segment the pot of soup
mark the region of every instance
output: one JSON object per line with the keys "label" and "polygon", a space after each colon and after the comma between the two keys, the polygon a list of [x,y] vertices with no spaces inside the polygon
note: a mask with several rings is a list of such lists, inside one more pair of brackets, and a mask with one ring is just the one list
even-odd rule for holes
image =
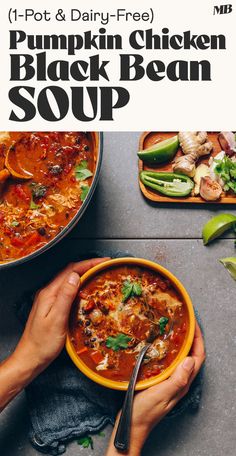
{"label": "pot of soup", "polygon": [[1,132],[0,137],[0,268],[4,268],[27,261],[42,253],[54,245],[66,235],[76,224],[82,216],[91,199],[97,183],[101,166],[102,156],[102,134],[95,132]]}
{"label": "pot of soup", "polygon": [[69,355],[77,367],[88,377],[101,385],[118,390],[126,390],[137,356],[146,343],[151,343],[141,368],[136,389],[141,390],[164,380],[170,376],[179,362],[183,360],[188,354],[193,341],[195,326],[195,320],[193,307],[190,297],[181,282],[169,271],[158,264],[147,260],[136,258],[122,258],[108,261],[93,268],[81,277],[81,287],[71,311],[66,347]]}

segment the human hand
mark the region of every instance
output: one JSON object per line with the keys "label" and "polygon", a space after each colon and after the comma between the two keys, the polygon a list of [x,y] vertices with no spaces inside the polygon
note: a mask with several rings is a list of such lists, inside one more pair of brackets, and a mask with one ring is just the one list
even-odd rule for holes
{"label": "human hand", "polygon": [[62,271],[44,288],[37,292],[34,301],[24,332],[18,345],[12,357],[22,365],[26,365],[29,372],[32,371],[32,377],[29,381],[47,367],[59,354],[64,346],[65,342],[69,315],[71,306],[79,288],[80,279],[80,275],[84,274],[87,270],[98,264],[107,260],[109,258],[98,258],[70,264]]}
{"label": "human hand", "polygon": [[[197,321],[196,326],[194,339],[190,354],[176,369],[172,375],[166,380],[161,383],[141,392],[136,394],[133,407],[131,430],[130,449],[126,456],[136,456],[140,455],[142,447],[148,435],[152,429],[166,414],[170,412],[180,399],[186,395],[194,379],[198,373],[205,359],[204,341]],[[114,456],[120,454],[114,447],[113,443],[119,419],[120,413],[117,418],[116,422],[109,446],[107,456]]]}

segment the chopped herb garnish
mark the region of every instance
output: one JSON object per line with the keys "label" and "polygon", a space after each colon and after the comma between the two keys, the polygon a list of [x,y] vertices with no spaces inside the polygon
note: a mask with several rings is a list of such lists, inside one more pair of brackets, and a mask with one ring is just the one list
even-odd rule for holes
{"label": "chopped herb garnish", "polygon": [[232,190],[235,194],[236,192],[236,162],[233,162],[228,156],[224,156],[222,160],[219,160],[215,159],[214,161],[217,163],[215,168],[214,171],[218,176],[220,176],[224,183],[224,190],[227,191]]}
{"label": "chopped herb garnish", "polygon": [[125,349],[128,347],[128,343],[131,339],[130,337],[124,334],[120,333],[115,336],[116,337],[109,336],[106,341],[106,346],[114,351],[118,351],[120,349]]}
{"label": "chopped herb garnish", "polygon": [[87,185],[83,185],[82,187],[81,185],[81,190],[82,190],[80,198],[82,202],[85,200],[88,194],[90,187]]}
{"label": "chopped herb garnish", "polygon": [[158,322],[159,323],[160,333],[162,335],[164,334],[166,325],[168,324],[169,319],[166,317],[161,317]]}
{"label": "chopped herb garnish", "polygon": [[87,435],[87,436],[82,437],[78,439],[77,443],[83,447],[84,448],[89,448],[89,446],[92,450],[94,449],[93,440],[91,436]]}
{"label": "chopped herb garnish", "polygon": [[88,178],[93,176],[93,174],[88,168],[88,162],[84,160],[80,163],[80,164],[76,166],[75,171],[75,175],[77,180],[85,180]]}
{"label": "chopped herb garnish", "polygon": [[40,206],[36,204],[33,200],[34,199],[31,199],[30,204],[30,209],[33,210],[37,210],[39,207]]}
{"label": "chopped herb garnish", "polygon": [[12,221],[11,225],[12,227],[16,227],[19,226],[20,223],[17,221]]}
{"label": "chopped herb garnish", "polygon": [[32,197],[35,198],[40,198],[44,197],[47,191],[47,187],[46,186],[39,183],[32,182],[31,185]]}
{"label": "chopped herb garnish", "polygon": [[121,290],[123,297],[123,302],[124,302],[129,298],[135,296],[140,296],[142,293],[142,287],[140,283],[138,282],[132,282],[129,280],[125,280],[123,283],[122,289]]}

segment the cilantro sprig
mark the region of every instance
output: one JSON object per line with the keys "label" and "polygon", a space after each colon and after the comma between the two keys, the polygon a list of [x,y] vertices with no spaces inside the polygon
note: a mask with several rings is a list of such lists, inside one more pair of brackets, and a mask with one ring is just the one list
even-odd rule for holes
{"label": "cilantro sprig", "polygon": [[128,347],[128,343],[131,339],[130,337],[122,333],[120,333],[115,336],[116,337],[109,336],[106,340],[106,346],[114,351],[118,351],[120,349],[125,349]]}
{"label": "cilantro sprig", "polygon": [[80,164],[75,167],[75,174],[76,180],[81,181],[85,180],[88,178],[93,176],[93,174],[88,168],[88,163],[86,160],[82,160]]}
{"label": "cilantro sprig", "polygon": [[214,171],[217,175],[221,177],[224,183],[224,190],[229,192],[230,188],[235,194],[236,192],[236,162],[233,162],[228,156],[224,156],[222,160],[219,160],[215,159],[216,165]]}
{"label": "cilantro sprig", "polygon": [[82,437],[78,439],[77,443],[83,447],[84,448],[88,448],[90,447],[93,451],[94,447],[93,440],[91,436],[87,435],[87,436]]}
{"label": "cilantro sprig", "polygon": [[140,283],[138,282],[132,282],[129,280],[125,280],[123,283],[122,289],[121,290],[123,297],[122,296],[122,301],[124,302],[129,298],[135,296],[140,296],[142,293],[142,287]]}
{"label": "cilantro sprig", "polygon": [[[93,438],[89,435],[87,435],[82,437],[77,440],[78,445],[80,445],[84,448],[88,448],[90,447],[93,451],[94,447],[94,445]],[[105,433],[102,431],[101,431],[97,434],[96,435],[100,437],[105,437]]]}

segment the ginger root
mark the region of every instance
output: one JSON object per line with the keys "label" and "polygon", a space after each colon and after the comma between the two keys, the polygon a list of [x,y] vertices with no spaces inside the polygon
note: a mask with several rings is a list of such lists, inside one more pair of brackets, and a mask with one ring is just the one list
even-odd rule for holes
{"label": "ginger root", "polygon": [[207,141],[207,132],[198,132],[194,131],[196,132],[179,132],[179,139],[180,145],[184,154],[187,155],[193,152],[197,153],[198,157],[209,154],[213,148],[213,144],[209,141]]}
{"label": "ginger root", "polygon": [[195,152],[191,153],[177,158],[175,161],[173,168],[174,172],[181,173],[186,175],[190,177],[194,177],[196,169],[195,164],[198,157],[197,156]]}
{"label": "ginger root", "polygon": [[174,172],[179,172],[187,175],[193,177],[195,173],[196,169],[195,165],[197,161],[201,156],[209,154],[213,148],[213,144],[209,141],[207,141],[207,132],[195,132],[179,132],[179,141],[184,155],[178,158],[175,162],[173,168]]}

